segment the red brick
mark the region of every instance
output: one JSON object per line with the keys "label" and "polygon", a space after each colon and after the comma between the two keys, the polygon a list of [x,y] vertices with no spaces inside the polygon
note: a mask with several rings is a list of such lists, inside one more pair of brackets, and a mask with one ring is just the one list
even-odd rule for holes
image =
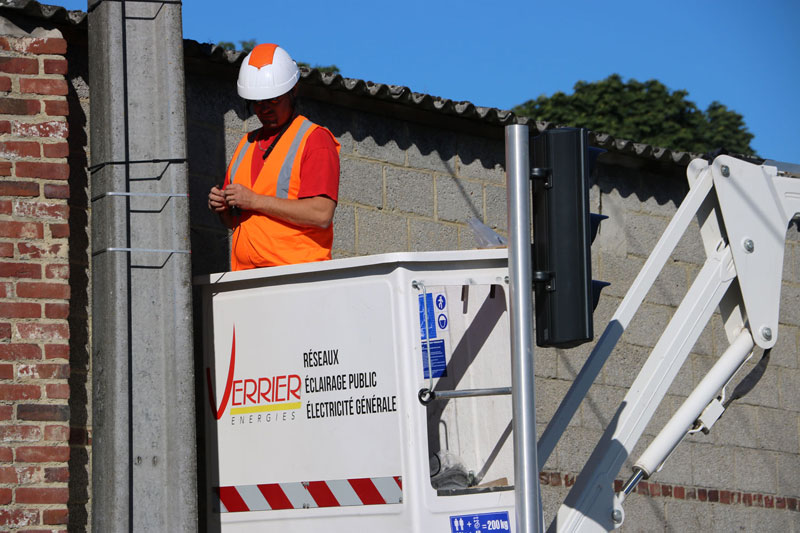
{"label": "red brick", "polygon": [[0,425],[0,438],[4,443],[13,442],[36,442],[40,440],[42,435],[41,429],[37,426],[23,425]]}
{"label": "red brick", "polygon": [[68,185],[44,184],[44,192],[45,198],[52,199],[69,199],[70,195],[70,189]]}
{"label": "red brick", "polygon": [[66,426],[45,426],[44,439],[46,441],[51,441],[68,442],[69,438],[69,428]]}
{"label": "red brick", "polygon": [[764,506],[764,495],[760,494],[754,494],[753,497],[753,502],[755,506],[762,507]]}
{"label": "red brick", "polygon": [[37,504],[60,503],[67,503],[68,499],[68,488],[36,488],[20,487],[16,489],[15,499],[17,503],[32,503]]}
{"label": "red brick", "polygon": [[70,366],[67,364],[60,364],[53,363],[49,364],[37,364],[36,368],[39,378],[44,379],[67,379],[70,375]]}
{"label": "red brick", "polygon": [[45,359],[69,359],[69,345],[65,344],[50,344],[45,346]]}
{"label": "red brick", "polygon": [[[37,123],[23,123],[15,121],[12,125],[10,132],[17,136],[30,137],[65,138],[68,136],[68,124],[64,121],[52,121]],[[0,133],[2,133],[2,123],[0,123]]]}
{"label": "red brick", "polygon": [[0,221],[0,237],[11,238],[36,239],[43,239],[43,227],[42,223],[30,222],[4,221]]}
{"label": "red brick", "polygon": [[0,323],[0,339],[10,339],[11,337],[11,324],[9,323]]}
{"label": "red brick", "polygon": [[623,489],[624,483],[621,479],[615,479],[614,482],[614,492],[619,492]]}
{"label": "red brick", "polygon": [[12,467],[0,467],[0,484],[7,484],[18,483],[18,477],[16,468]]}
{"label": "red brick", "polygon": [[65,323],[41,323],[37,322],[27,323],[17,323],[17,331],[20,338],[24,340],[45,340],[49,341],[56,340],[69,340],[69,326]]}
{"label": "red brick", "polygon": [[47,163],[22,161],[16,163],[16,177],[26,177],[47,179],[66,180],[69,176],[69,167],[67,163]]}
{"label": "red brick", "polygon": [[70,309],[69,304],[51,303],[47,303],[45,306],[45,317],[52,319],[64,319],[68,318]]}
{"label": "red brick", "polygon": [[[2,161],[0,161],[0,176],[11,176],[11,171],[12,167],[10,162]],[[2,133],[1,130],[0,133]]]}
{"label": "red brick", "polygon": [[25,93],[43,95],[47,95],[66,96],[68,92],[68,87],[67,82],[63,79],[24,78],[20,78],[20,92]]}
{"label": "red brick", "polygon": [[18,44],[11,44],[17,52],[25,52],[35,54],[65,54],[67,49],[67,43],[65,39],[61,38],[25,38],[19,40]]}
{"label": "red brick", "polygon": [[11,200],[0,199],[0,214],[8,215],[12,214],[12,209],[13,205],[11,201]]}
{"label": "red brick", "polygon": [[709,490],[708,493],[708,501],[713,502],[718,502],[719,500],[719,491],[717,490]]}
{"label": "red brick", "polygon": [[46,115],[51,116],[65,116],[65,117],[69,115],[69,107],[67,102],[62,100],[47,100],[44,102],[45,106],[45,111]]}
{"label": "red brick", "polygon": [[45,274],[46,278],[51,279],[69,279],[69,265],[63,264],[48,264],[45,268]]}
{"label": "red brick", "polygon": [[69,226],[68,224],[49,224],[50,231],[53,238],[65,238],[69,237],[70,233]]}
{"label": "red brick", "polygon": [[17,57],[0,57],[0,72],[19,74],[39,74],[39,65],[37,59]]}
{"label": "red brick", "polygon": [[44,74],[59,74],[63,75],[67,73],[68,65],[67,61],[64,59],[44,59]]}
{"label": "red brick", "polygon": [[62,248],[62,244],[54,244],[47,246],[39,246],[26,243],[18,243],[17,248],[20,253],[20,259],[23,260],[57,257]]}
{"label": "red brick", "polygon": [[[25,263],[18,263],[0,262],[0,277],[7,277],[33,279],[42,279],[41,264]],[[0,303],[0,316],[6,316],[3,307],[11,304],[4,303]]]}
{"label": "red brick", "polygon": [[42,357],[41,349],[38,345],[32,344],[0,344],[0,360],[9,360],[13,361],[24,360],[40,360]]}
{"label": "red brick", "polygon": [[719,493],[719,502],[723,504],[730,504],[731,502],[731,492],[726,490],[721,490]]}
{"label": "red brick", "polygon": [[39,142],[25,141],[7,141],[5,142],[0,142],[0,157],[8,159],[19,157],[40,157],[41,153]]}
{"label": "red brick", "polygon": [[785,509],[786,507],[786,499],[782,497],[776,497],[775,500],[775,507],[778,509]]}
{"label": "red brick", "polygon": [[798,509],[798,499],[796,498],[787,498],[786,501],[787,505],[787,509],[791,511],[797,511]]}
{"label": "red brick", "polygon": [[44,469],[40,466],[14,466],[19,479],[19,483],[24,484],[42,483],[44,480]]}
{"label": "red brick", "polygon": [[65,483],[69,481],[69,469],[66,467],[52,467],[48,468],[45,468],[45,481],[49,483]]}
{"label": "red brick", "polygon": [[575,475],[571,474],[565,474],[564,479],[564,483],[566,487],[571,487],[575,482]]}
{"label": "red brick", "polygon": [[13,453],[11,448],[5,447],[0,447],[0,462],[11,462],[13,459]]}
{"label": "red brick", "polygon": [[70,395],[70,389],[68,384],[49,384],[45,386],[47,398],[52,399],[69,399]]}
{"label": "red brick", "polygon": [[549,478],[549,474],[546,472],[540,472],[539,475],[539,480],[542,485],[547,485],[548,483]]}
{"label": "red brick", "polygon": [[0,121],[0,134],[4,134],[11,133],[12,129],[11,124],[11,122],[6,120],[5,121],[1,120]]}
{"label": "red brick", "polygon": [[11,80],[9,77],[1,76],[0,77],[0,92],[10,92],[12,84],[11,85]]}
{"label": "red brick", "polygon": [[767,508],[774,508],[775,506],[775,501],[774,496],[768,495],[764,495],[764,507]]}
{"label": "red brick", "polygon": [[16,455],[16,462],[42,463],[47,462],[66,462],[69,458],[70,449],[66,446],[20,446],[15,449]]}
{"label": "red brick", "polygon": [[[10,503],[12,498],[12,490],[5,488],[0,488],[0,505],[5,505]],[[0,518],[4,515],[0,514]]]}
{"label": "red brick", "polygon": [[752,494],[746,493],[745,492],[742,496],[742,503],[746,506],[751,506],[753,505],[753,501]]}
{"label": "red brick", "polygon": [[70,296],[70,289],[69,285],[60,283],[47,283],[25,282],[17,282],[17,296],[21,298],[31,298],[60,299],[67,300]]}
{"label": "red brick", "polygon": [[26,302],[0,302],[0,317],[9,318],[41,318],[41,304]]}
{"label": "red brick", "polygon": [[42,520],[43,524],[48,525],[56,525],[67,524],[69,515],[67,509],[45,509],[42,514]]}
{"label": "red brick", "polygon": [[14,379],[14,364],[0,364],[0,379],[5,379],[10,380]]}
{"label": "red brick", "polygon": [[18,420],[36,421],[67,421],[69,418],[69,407],[65,405],[33,404],[19,404],[17,407],[17,416]]}
{"label": "red brick", "polygon": [[44,157],[53,158],[63,158],[69,156],[69,147],[68,143],[64,142],[59,142],[57,143],[48,143],[42,145],[43,155]]}
{"label": "red brick", "polygon": [[39,100],[15,98],[4,98],[0,100],[0,114],[7,115],[35,115],[39,113],[41,109],[41,105]]}
{"label": "red brick", "polygon": [[0,242],[0,257],[7,258],[13,258],[14,254],[14,248],[13,243],[9,242]]}
{"label": "red brick", "polygon": [[[39,525],[39,519],[38,510],[34,509],[0,509],[0,526],[16,529],[31,525]],[[8,501],[4,501],[6,496],[5,492],[0,495],[0,503],[6,504],[10,503],[10,493],[11,489],[0,489],[2,491],[8,491]]]}
{"label": "red brick", "polygon": [[0,196],[19,196],[34,197],[39,195],[39,184],[34,182],[10,181],[0,181]]}

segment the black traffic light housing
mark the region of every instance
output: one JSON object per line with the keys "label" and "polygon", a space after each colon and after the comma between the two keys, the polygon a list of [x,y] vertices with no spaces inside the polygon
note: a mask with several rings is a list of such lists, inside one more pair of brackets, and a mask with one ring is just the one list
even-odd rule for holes
{"label": "black traffic light housing", "polygon": [[565,348],[574,347],[593,339],[593,311],[597,304],[600,289],[607,284],[593,282],[591,274],[591,247],[599,222],[604,216],[590,214],[589,209],[590,176],[594,161],[603,150],[589,147],[587,129],[564,128],[545,131],[533,139],[531,156],[533,185],[533,278],[535,286],[536,345]]}

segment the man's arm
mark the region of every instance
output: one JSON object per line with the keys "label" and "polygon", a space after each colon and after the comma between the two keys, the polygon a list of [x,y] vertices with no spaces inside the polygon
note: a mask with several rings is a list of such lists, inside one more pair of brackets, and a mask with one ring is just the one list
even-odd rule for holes
{"label": "man's arm", "polygon": [[318,196],[296,199],[285,199],[257,194],[250,189],[235,182],[219,192],[223,195],[226,206],[226,214],[229,214],[228,208],[233,207],[256,212],[279,219],[297,226],[327,228],[332,222],[337,202],[325,196]]}

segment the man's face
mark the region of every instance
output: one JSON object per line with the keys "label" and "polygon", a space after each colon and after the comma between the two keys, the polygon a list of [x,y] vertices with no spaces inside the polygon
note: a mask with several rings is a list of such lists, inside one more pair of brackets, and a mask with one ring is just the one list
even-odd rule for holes
{"label": "man's face", "polygon": [[274,129],[279,128],[291,119],[293,112],[293,103],[290,92],[275,98],[253,102],[253,108],[255,113],[262,124],[268,129]]}

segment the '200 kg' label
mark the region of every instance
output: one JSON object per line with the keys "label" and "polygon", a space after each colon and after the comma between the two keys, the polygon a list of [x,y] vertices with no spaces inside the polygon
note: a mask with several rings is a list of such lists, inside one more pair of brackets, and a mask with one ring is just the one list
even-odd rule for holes
{"label": "'200 kg' label", "polygon": [[471,533],[493,531],[511,531],[511,529],[508,512],[499,512],[454,516],[450,516],[451,533]]}

